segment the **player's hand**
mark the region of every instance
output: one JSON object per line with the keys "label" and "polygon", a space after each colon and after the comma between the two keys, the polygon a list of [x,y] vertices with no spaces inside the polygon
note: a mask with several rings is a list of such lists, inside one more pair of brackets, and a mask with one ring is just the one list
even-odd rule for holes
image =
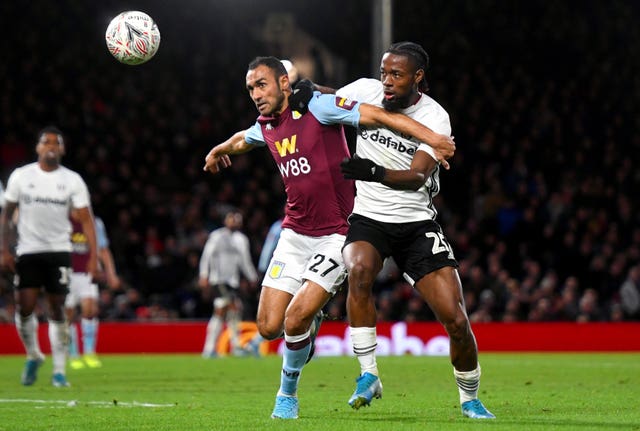
{"label": "player's hand", "polygon": [[106,282],[108,287],[113,290],[119,290],[121,287],[121,281],[119,277],[115,274],[106,274]]}
{"label": "player's hand", "polygon": [[95,280],[99,273],[98,265],[98,261],[96,256],[90,254],[89,260],[87,262],[86,270],[87,274],[91,277],[91,280]]}
{"label": "player's hand", "polygon": [[434,150],[435,155],[438,162],[446,169],[450,169],[450,166],[446,159],[453,157],[456,147],[455,142],[453,136],[443,135],[438,135],[438,138],[432,143],[430,145]]}
{"label": "player's hand", "polygon": [[208,171],[213,174],[218,173],[222,169],[231,166],[231,158],[227,155],[215,155],[213,148],[205,158],[205,164],[203,168],[204,172]]}
{"label": "player's hand", "polygon": [[301,114],[305,114],[308,110],[308,106],[309,102],[313,96],[314,86],[312,82],[307,79],[303,79],[296,84],[293,89],[292,93],[288,99],[290,107],[292,111],[297,111]]}
{"label": "player's hand", "polygon": [[356,155],[351,158],[346,158],[341,162],[340,167],[345,179],[350,179],[375,182],[382,182],[386,172],[385,168],[368,159],[360,158]]}

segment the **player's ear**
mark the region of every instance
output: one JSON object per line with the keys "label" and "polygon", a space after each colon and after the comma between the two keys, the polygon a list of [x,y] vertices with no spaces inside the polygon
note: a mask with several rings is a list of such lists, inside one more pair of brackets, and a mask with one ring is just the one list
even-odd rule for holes
{"label": "player's ear", "polygon": [[415,72],[414,77],[414,81],[417,87],[420,88],[420,84],[425,78],[425,74],[424,69],[419,69]]}
{"label": "player's ear", "polygon": [[278,79],[279,84],[282,91],[287,91],[291,92],[292,91],[290,82],[287,74],[283,75],[281,75]]}

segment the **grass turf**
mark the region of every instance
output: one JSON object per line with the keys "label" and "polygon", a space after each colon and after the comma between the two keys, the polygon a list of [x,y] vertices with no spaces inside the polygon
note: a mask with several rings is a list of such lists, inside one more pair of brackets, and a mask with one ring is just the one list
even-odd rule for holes
{"label": "grass turf", "polygon": [[300,419],[293,421],[271,420],[270,415],[278,386],[281,362],[280,357],[203,359],[196,355],[101,355],[104,366],[98,369],[69,370],[67,374],[72,388],[55,388],[50,385],[51,367],[50,356],[40,370],[38,382],[27,388],[19,384],[24,357],[0,355],[0,431],[29,430],[90,430],[94,431],[139,430],[287,430],[292,429],[346,431],[375,430],[462,430],[481,429],[504,430],[640,430],[640,354],[481,354],[483,371],[479,397],[498,418],[493,421],[470,420],[461,416],[457,393],[448,357],[382,357],[378,359],[384,390],[382,399],[373,401],[371,407],[354,411],[346,403],[355,386],[354,380],[358,371],[357,360],[351,357],[317,357],[304,369],[299,390]]}

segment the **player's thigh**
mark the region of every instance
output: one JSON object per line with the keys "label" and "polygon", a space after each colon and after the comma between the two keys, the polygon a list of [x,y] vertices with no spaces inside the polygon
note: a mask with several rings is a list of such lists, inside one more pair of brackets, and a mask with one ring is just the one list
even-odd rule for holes
{"label": "player's thigh", "polygon": [[316,283],[311,281],[306,281],[298,292],[293,298],[286,311],[286,317],[285,326],[288,330],[290,319],[296,325],[303,321],[306,330],[315,315],[328,301],[333,295],[324,288]]}
{"label": "player's thigh", "polygon": [[70,277],[69,282],[69,292],[65,301],[65,307],[70,308],[80,305],[83,312],[84,313],[90,312],[97,304],[99,293],[97,284],[93,283],[91,275],[87,273],[77,272],[73,272]]}
{"label": "player's thigh", "polygon": [[444,323],[457,320],[466,316],[461,283],[457,270],[454,267],[446,266],[431,272],[420,279],[414,286],[433,311],[439,321]]}
{"label": "player's thigh", "polygon": [[349,217],[350,224],[349,229],[342,252],[346,267],[350,272],[357,268],[364,273],[375,276],[381,269],[383,264],[384,258],[390,255],[392,251],[390,241],[390,236],[393,225],[376,221],[360,215],[355,214]]}
{"label": "player's thigh", "polygon": [[[71,254],[64,252],[55,252],[53,253],[43,253],[43,262],[42,262],[45,280],[44,287],[46,293],[52,295],[65,297],[69,291],[68,287],[69,285],[72,272],[71,263]],[[64,299],[63,301],[62,307],[64,304]]]}

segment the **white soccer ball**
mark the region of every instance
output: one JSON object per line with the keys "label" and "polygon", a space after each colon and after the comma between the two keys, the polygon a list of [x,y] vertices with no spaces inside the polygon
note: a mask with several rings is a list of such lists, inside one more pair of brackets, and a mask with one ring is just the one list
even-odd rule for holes
{"label": "white soccer ball", "polygon": [[146,62],[152,58],[158,50],[161,38],[159,30],[153,19],[145,13],[138,11],[125,11],[116,16],[110,23],[106,31],[105,37],[108,50],[117,60],[125,64],[132,65],[138,65]]}

